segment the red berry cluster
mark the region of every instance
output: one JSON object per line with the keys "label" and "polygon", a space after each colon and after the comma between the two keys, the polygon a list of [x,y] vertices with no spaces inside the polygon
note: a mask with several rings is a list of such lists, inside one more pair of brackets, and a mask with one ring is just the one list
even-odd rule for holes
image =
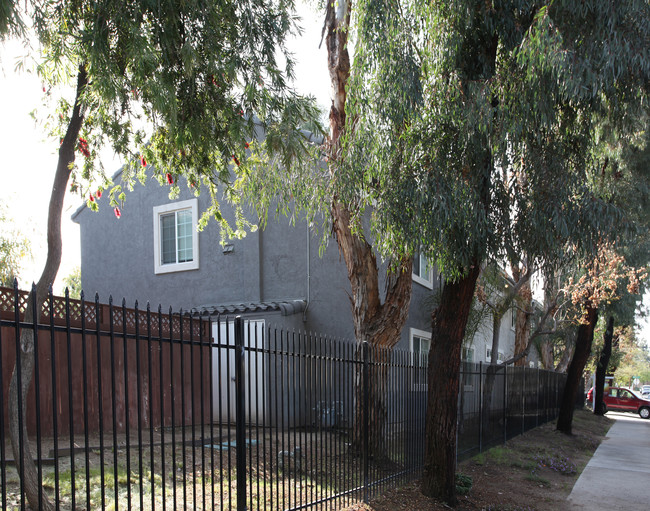
{"label": "red berry cluster", "polygon": [[88,148],[88,143],[86,139],[80,137],[79,139],[77,149],[81,152],[83,156],[87,158],[90,157],[90,152]]}

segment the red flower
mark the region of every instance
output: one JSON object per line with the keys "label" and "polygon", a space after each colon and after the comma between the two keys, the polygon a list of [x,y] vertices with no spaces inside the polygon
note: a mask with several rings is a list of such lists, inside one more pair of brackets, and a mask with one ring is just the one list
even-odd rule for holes
{"label": "red flower", "polygon": [[234,155],[232,155],[232,158],[235,163],[239,166],[240,164],[240,162],[238,158]]}
{"label": "red flower", "polygon": [[95,200],[95,199],[93,195],[94,194],[89,194],[89,200],[90,202],[94,202]]}
{"label": "red flower", "polygon": [[101,189],[98,189],[95,194],[97,199],[101,198],[102,194],[102,193]]}
{"label": "red flower", "polygon": [[115,207],[114,209],[115,215],[118,219],[121,217],[121,213],[119,207]]}
{"label": "red flower", "polygon": [[141,165],[144,167],[148,166],[147,165],[146,159],[145,159],[144,155],[141,155],[140,162],[141,160]]}
{"label": "red flower", "polygon": [[249,148],[249,144],[247,141],[245,144],[245,148],[249,149],[247,148]]}
{"label": "red flower", "polygon": [[242,110],[241,109],[239,113],[241,117],[242,116],[244,115],[244,111]]}
{"label": "red flower", "polygon": [[175,182],[174,181],[172,175],[170,173],[166,173],[166,179],[168,184],[171,185]]}

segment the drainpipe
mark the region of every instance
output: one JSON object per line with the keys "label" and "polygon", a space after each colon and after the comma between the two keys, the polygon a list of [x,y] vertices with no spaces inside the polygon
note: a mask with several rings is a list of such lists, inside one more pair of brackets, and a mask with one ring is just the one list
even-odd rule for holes
{"label": "drainpipe", "polygon": [[259,228],[257,231],[258,235],[258,295],[258,301],[262,302],[264,297],[263,278],[264,280],[263,261],[264,256],[263,251],[263,229]]}
{"label": "drainpipe", "polygon": [[310,253],[310,227],[308,222],[306,231],[307,235],[307,251],[306,249],[307,258],[306,262],[307,266],[307,290],[306,305],[302,317],[303,322],[307,322],[307,314],[310,304],[311,278]]}

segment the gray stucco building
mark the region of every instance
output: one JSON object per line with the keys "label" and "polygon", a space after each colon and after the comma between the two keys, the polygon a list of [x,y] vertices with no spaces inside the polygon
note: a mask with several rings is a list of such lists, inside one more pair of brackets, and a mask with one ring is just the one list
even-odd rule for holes
{"label": "gray stucco building", "polygon": [[[191,309],[226,314],[240,314],[250,319],[262,319],[283,328],[316,332],[335,338],[354,339],[347,272],[335,241],[331,240],[323,254],[319,255],[320,239],[311,233],[305,220],[292,225],[285,217],[270,218],[266,229],[248,233],[243,239],[230,239],[225,247],[220,244],[219,226],[212,220],[201,233],[195,228],[198,217],[209,205],[209,197],[202,195],[196,198],[182,182],[180,196],[175,201],[168,198],[169,189],[152,180],[146,187],[138,184],[128,193],[119,219],[105,200],[99,199],[99,212],[93,212],[84,205],[74,213],[73,220],[80,225],[82,286],[87,295],[98,293],[102,302],[112,295],[117,299],[125,297],[128,304],[137,300],[141,306],[147,302],[156,308],[160,303],[165,311],[170,305],[174,311]],[[431,301],[427,299],[438,284],[432,273],[423,268],[422,275],[414,275],[412,306],[398,347],[408,350],[412,344],[412,330],[426,336],[429,328]],[[225,216],[233,213],[224,201],[221,206]],[[119,183],[119,171],[113,180]]]}
{"label": "gray stucco building", "polygon": [[[87,296],[98,292],[102,302],[110,295],[143,305],[148,301],[154,307],[201,311],[242,316],[286,329],[314,332],[334,338],[353,339],[354,335],[349,297],[350,291],[346,268],[335,241],[331,240],[323,254],[319,255],[320,239],[312,234],[305,220],[292,225],[286,217],[270,218],[266,229],[248,233],[243,239],[230,240],[225,247],[220,244],[219,226],[212,220],[201,233],[195,229],[199,215],[209,207],[209,196],[196,196],[182,182],[180,197],[169,200],[168,189],[151,179],[147,186],[136,184],[132,192],[128,192],[121,216],[117,218],[107,201],[99,200],[99,212],[93,212],[84,205],[74,213],[73,220],[80,225],[82,284]],[[412,297],[408,319],[397,347],[417,353],[429,349],[431,297],[440,284],[439,279],[421,258],[415,258]],[[491,323],[478,331],[472,344],[464,350],[464,358],[475,362],[488,360],[491,343]],[[509,311],[501,324],[500,360],[512,356],[514,347],[514,323]],[[221,205],[224,216],[233,215],[230,206],[224,201]],[[121,175],[119,171],[113,178],[118,183]]]}

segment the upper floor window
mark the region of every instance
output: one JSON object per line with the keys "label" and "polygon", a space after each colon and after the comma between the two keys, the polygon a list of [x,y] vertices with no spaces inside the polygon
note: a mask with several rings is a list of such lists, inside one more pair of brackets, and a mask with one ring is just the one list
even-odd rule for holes
{"label": "upper floor window", "polygon": [[419,252],[414,253],[413,268],[412,272],[414,281],[430,289],[433,289],[433,270],[427,259]]}
{"label": "upper floor window", "polygon": [[153,211],[154,243],[154,268],[156,274],[197,269],[199,268],[198,245],[198,233],[196,229],[198,218],[198,211],[197,198],[155,207]]}

